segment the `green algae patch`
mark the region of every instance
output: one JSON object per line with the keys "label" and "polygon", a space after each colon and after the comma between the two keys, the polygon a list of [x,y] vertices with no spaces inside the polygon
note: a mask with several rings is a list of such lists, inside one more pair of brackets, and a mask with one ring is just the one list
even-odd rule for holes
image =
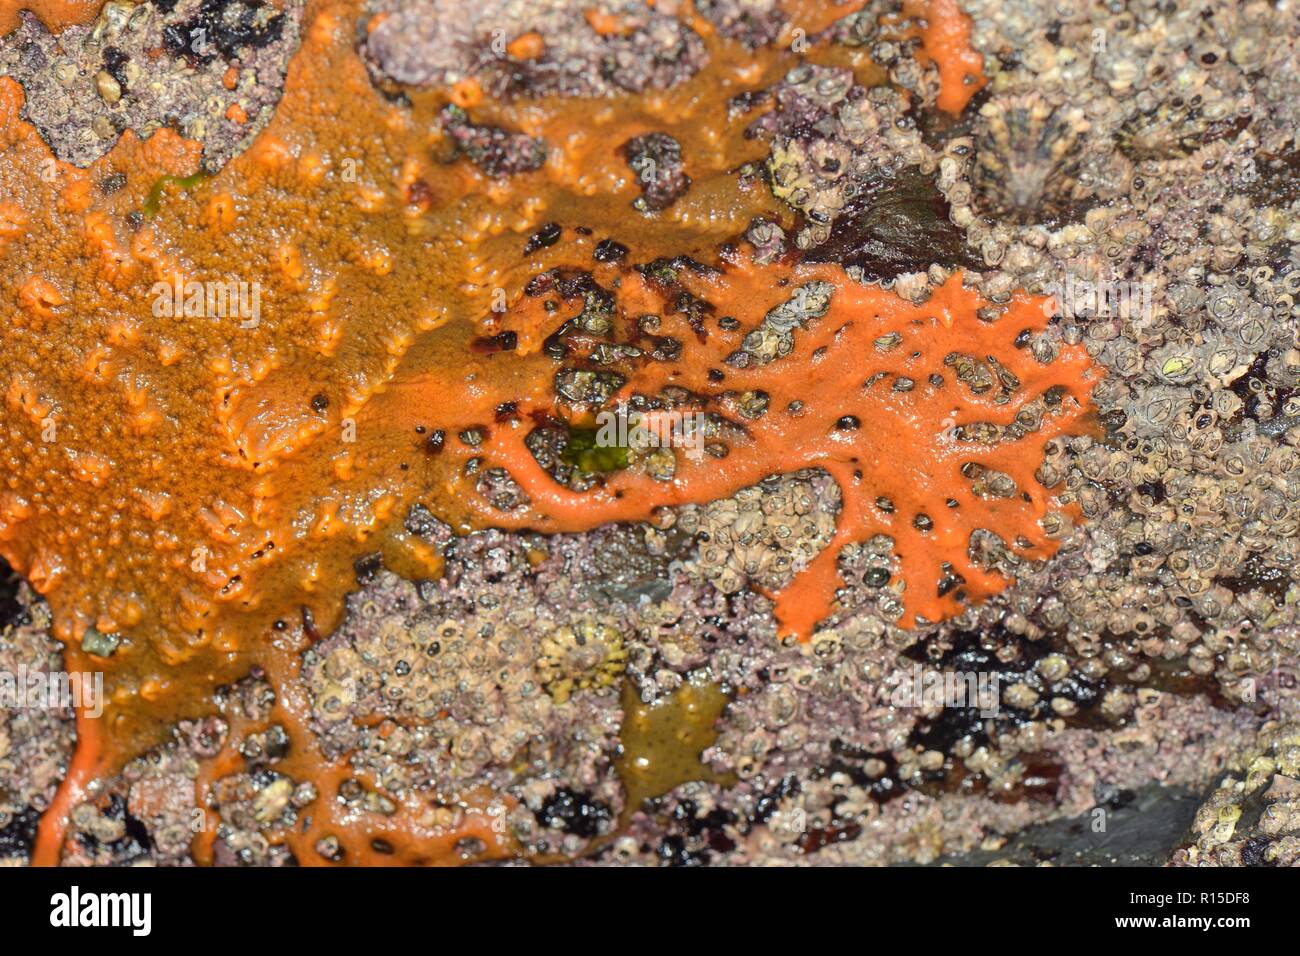
{"label": "green algae patch", "polygon": [[174,184],[182,191],[188,191],[211,177],[209,173],[201,171],[186,177],[167,175],[159,178],[151,188],[142,205],[142,211],[146,218],[153,218],[159,210],[162,197],[168,184]]}

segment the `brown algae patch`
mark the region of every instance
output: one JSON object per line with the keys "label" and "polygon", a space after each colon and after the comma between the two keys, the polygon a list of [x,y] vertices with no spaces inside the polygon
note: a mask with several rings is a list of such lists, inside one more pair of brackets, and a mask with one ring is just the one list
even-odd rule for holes
{"label": "brown algae patch", "polygon": [[702,781],[730,787],[736,780],[731,774],[716,772],[701,760],[701,754],[717,740],[717,723],[731,699],[717,683],[698,684],[688,681],[662,699],[649,704],[642,702],[634,684],[627,680],[620,695],[624,718],[620,732],[621,752],[616,761],[616,769],[625,789],[624,822],[647,801],[665,795],[686,782]]}

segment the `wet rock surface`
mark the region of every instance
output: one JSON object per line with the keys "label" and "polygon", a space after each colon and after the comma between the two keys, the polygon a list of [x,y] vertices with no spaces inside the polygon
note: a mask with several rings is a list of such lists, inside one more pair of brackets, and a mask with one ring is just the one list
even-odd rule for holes
{"label": "wet rock surface", "polygon": [[1168,860],[1171,852],[1189,829],[1198,807],[1198,796],[1184,789],[1151,785],[1135,791],[1115,790],[1104,793],[1098,807],[1080,817],[1036,825],[1018,833],[1002,845],[962,856],[942,858],[941,863],[959,866],[1014,865],[1141,866],[1163,866]]}
{"label": "wet rock surface", "polygon": [[[452,795],[488,785],[512,796],[509,829],[523,854],[606,865],[876,864],[1293,865],[1297,858],[1295,727],[1280,718],[1296,700],[1300,402],[1300,197],[1296,192],[1300,46],[1295,21],[1264,2],[1181,9],[1135,0],[1124,7],[966,0],[990,82],[958,121],[934,119],[935,71],[882,23],[898,6],[878,1],[832,28],[835,43],[870,51],[891,85],[863,87],[850,70],[802,65],[769,91],[776,106],[754,128],[771,146],[760,174],[797,216],[793,229],[756,221],[747,236],[761,254],[838,261],[920,302],[958,266],[995,303],[1021,288],[1058,294],[1058,317],[1023,346],[1046,358],[1078,341],[1104,366],[1096,434],[1057,442],[1039,471],[1042,485],[1062,483],[1084,522],[1060,524],[1061,552],[1049,563],[1020,562],[992,532],[970,548],[1017,579],[1004,594],[948,623],[902,630],[893,543],[878,539],[843,555],[839,610],[808,646],[778,642],[767,597],[831,540],[839,489],[820,471],[775,477],[721,502],[666,511],[658,523],[554,538],[486,532],[455,540],[428,515],[412,514],[406,526],[447,553],[442,581],[405,581],[383,570],[361,585],[338,632],[304,652],[301,680],[321,746],[379,785],[327,794],[379,819],[404,792],[437,786]],[[242,3],[207,57],[172,44],[168,68],[135,80],[128,66],[147,47],[169,49],[163,30],[217,15],[201,0],[181,0],[133,33],[131,4],[109,4],[100,26],[65,32],[62,54],[34,20],[0,42],[0,61],[26,88],[28,114],[60,155],[82,164],[107,150],[123,129],[175,123],[219,165],[266,120],[297,28],[297,3],[273,20]],[[387,90],[477,79],[492,96],[602,95],[669,87],[698,70],[704,49],[668,4],[597,4],[620,28],[602,35],[583,4],[492,2],[450,15],[445,4],[375,1],[364,46],[377,85]],[[228,734],[221,723],[187,728],[75,812],[72,863],[187,862],[198,759]],[[707,773],[630,807],[618,772],[625,691],[651,706],[692,684],[718,687],[729,700],[700,759]],[[279,743],[262,732],[207,798],[223,811],[214,860],[227,864],[295,862],[274,836],[299,821],[315,797],[277,769]],[[72,715],[0,708],[0,855],[21,862],[71,749]],[[0,574],[0,670],[58,663],[38,601]],[[494,177],[540,167],[546,144],[451,112],[445,120],[458,149]],[[895,703],[918,669],[996,677],[997,711]],[[781,34],[776,4],[708,2],[697,7],[723,33],[759,47]],[[657,164],[642,196],[649,210],[668,208],[689,182],[690,160],[655,138],[628,152]],[[815,296],[773,316],[744,348],[745,362],[780,361],[783,336],[816,310]],[[573,488],[599,479],[552,434],[536,457]],[[222,708],[262,708],[263,684],[233,688]],[[202,120],[213,97],[218,118],[238,99],[249,121]],[[562,383],[587,395],[610,384],[590,375]],[[970,361],[956,375],[996,376]]]}

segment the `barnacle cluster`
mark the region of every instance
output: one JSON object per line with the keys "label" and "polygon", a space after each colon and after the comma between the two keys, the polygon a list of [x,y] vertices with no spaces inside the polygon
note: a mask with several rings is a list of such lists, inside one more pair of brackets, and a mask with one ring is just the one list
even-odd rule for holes
{"label": "barnacle cluster", "polygon": [[[985,275],[986,288],[1061,286],[1068,279],[1087,289],[1106,285],[1130,293],[1113,302],[1061,294],[1062,321],[1049,338],[1080,342],[1111,371],[1095,393],[1107,437],[1071,439],[1068,483],[1089,524],[1089,573],[1065,584],[1046,604],[1045,630],[1065,628],[1072,645],[1100,647],[1097,669],[1149,676],[1148,658],[1177,658],[1194,674],[1214,675],[1223,692],[1240,699],[1240,686],[1294,647],[1290,585],[1269,570],[1290,566],[1294,544],[1295,456],[1286,406],[1296,360],[1295,257],[1295,198],[1257,172],[1263,142],[1290,143],[1284,102],[1257,102],[1248,75],[1261,64],[1255,37],[1272,15],[1265,5],[1169,16],[1135,3],[1122,15],[1067,23],[1050,39],[1046,23],[1016,27],[1017,5],[993,18],[972,5],[977,35],[1015,28],[1020,55],[990,64],[993,81],[973,137],[949,141],[938,179],[969,239],[994,271]],[[1055,146],[1077,137],[1069,150],[1037,150],[1043,181],[1073,182],[1069,215],[1045,195],[1031,202],[988,172],[1016,163],[1016,134],[1030,144],[1045,126],[1069,114],[1077,131],[1054,131],[1045,140]],[[1269,53],[1280,70],[1297,55],[1293,37]],[[1239,33],[1245,69],[1223,48]],[[1019,209],[1010,221],[987,214]]]}
{"label": "barnacle cluster", "polygon": [[0,866],[22,863],[42,812],[49,805],[57,781],[66,770],[73,738],[70,706],[49,706],[49,696],[39,697],[36,706],[28,706],[27,697],[32,688],[42,693],[49,685],[45,677],[61,673],[59,651],[47,633],[50,624],[48,608],[35,600],[27,585],[6,569],[0,568],[0,674],[5,675],[0,690],[5,697],[0,707],[0,773],[6,784],[0,788]]}
{"label": "barnacle cluster", "polygon": [[[0,72],[23,83],[27,114],[59,158],[84,166],[106,154],[128,128],[146,139],[160,128],[176,128],[189,138],[204,143],[204,161],[214,170],[245,148],[269,119],[281,91],[286,64],[296,45],[305,0],[292,0],[278,7],[261,0],[220,3],[215,0],[180,0],[166,5],[132,0],[108,0],[91,24],[71,26],[54,36],[32,13],[24,14],[19,28],[0,47]],[[161,71],[150,66],[150,52],[162,49],[184,62],[185,70]]]}
{"label": "barnacle cluster", "polygon": [[871,199],[872,183],[898,176],[906,167],[917,167],[924,174],[934,167],[915,124],[905,117],[905,95],[886,86],[861,87],[850,70],[806,65],[791,71],[772,91],[778,108],[758,120],[755,126],[771,136],[773,146],[767,166],[774,193],[806,216],[806,224],[793,240],[799,249],[811,249],[829,240],[837,222],[847,208]]}
{"label": "barnacle cluster", "polygon": [[1259,739],[1241,753],[1235,773],[1225,778],[1198,811],[1192,826],[1193,842],[1175,852],[1172,862],[1178,866],[1295,866],[1300,859],[1300,789],[1296,782],[1300,775],[1300,728],[1293,721],[1277,720],[1260,729]]}
{"label": "barnacle cluster", "polygon": [[703,506],[687,506],[674,516],[673,530],[689,533],[700,543],[694,554],[681,563],[683,570],[708,582],[725,594],[733,594],[750,581],[771,590],[788,583],[795,568],[805,566],[831,540],[840,499],[836,485],[815,474],[799,474],[775,477],[764,484],[745,489],[735,496]]}
{"label": "barnacle cluster", "polygon": [[696,73],[705,58],[702,40],[675,15],[675,4],[665,10],[628,0],[602,0],[582,6],[560,0],[491,0],[468,7],[445,5],[436,0],[371,0],[363,51],[379,81],[411,85],[451,84],[472,76],[494,96],[559,94],[569,96],[600,96],[613,92],[664,89]]}
{"label": "barnacle cluster", "polygon": [[[462,589],[429,583],[420,587],[382,571],[374,585],[356,598],[347,621],[334,636],[306,653],[304,679],[326,753],[345,755],[354,773],[365,775],[395,800],[435,780],[446,793],[481,783],[518,761],[547,770],[547,776],[576,787],[591,779],[590,761],[601,740],[570,740],[561,728],[613,708],[612,698],[596,693],[617,684],[625,667],[626,653],[617,626],[589,615],[569,616],[556,607],[514,604],[491,592],[466,602]],[[517,548],[498,547],[498,555],[513,566],[510,577],[521,577],[529,565]]]}

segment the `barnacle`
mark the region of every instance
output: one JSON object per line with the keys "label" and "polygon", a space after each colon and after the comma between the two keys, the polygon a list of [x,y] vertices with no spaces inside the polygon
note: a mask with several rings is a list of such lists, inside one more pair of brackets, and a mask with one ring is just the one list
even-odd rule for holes
{"label": "barnacle", "polygon": [[1227,116],[1215,119],[1206,116],[1196,96],[1195,104],[1179,99],[1176,104],[1163,100],[1149,112],[1138,112],[1126,120],[1119,130],[1118,141],[1121,148],[1137,159],[1165,158],[1178,155],[1186,155],[1211,142],[1236,133],[1245,127],[1246,121]]}

